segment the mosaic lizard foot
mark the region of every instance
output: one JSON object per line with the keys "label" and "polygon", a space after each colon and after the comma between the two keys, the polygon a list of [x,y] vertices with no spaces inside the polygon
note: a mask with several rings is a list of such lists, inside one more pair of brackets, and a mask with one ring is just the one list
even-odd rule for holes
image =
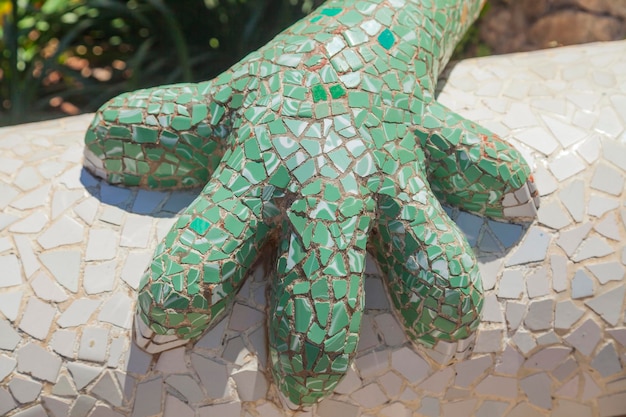
{"label": "mosaic lizard foot", "polygon": [[372,252],[387,279],[388,290],[401,322],[412,340],[430,347],[438,343],[465,340],[476,330],[483,301],[477,262],[466,240],[440,206],[439,200],[488,217],[528,218],[534,216],[538,202],[529,168],[517,151],[489,131],[448,110],[433,99],[435,81],[461,35],[478,14],[481,1],[421,0],[330,1],[210,82],[153,88],[119,96],[99,110],[86,137],[86,167],[112,183],[158,188],[179,188],[206,185],[196,200],[182,214],[156,250],[152,264],[144,276],[138,298],[137,339],[140,346],[152,354],[196,339],[222,318],[264,246],[274,241],[275,267],[270,276],[269,347],[273,378],[283,394],[295,405],[311,405],[330,393],[348,369],[357,347],[364,300],[363,279],[366,249]]}

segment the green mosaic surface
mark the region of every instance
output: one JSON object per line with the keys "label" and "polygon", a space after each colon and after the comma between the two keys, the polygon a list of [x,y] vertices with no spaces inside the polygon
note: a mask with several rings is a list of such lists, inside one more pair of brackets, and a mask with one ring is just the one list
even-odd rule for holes
{"label": "green mosaic surface", "polygon": [[530,170],[518,152],[489,131],[457,115],[434,100],[435,82],[460,37],[478,14],[481,1],[421,0],[334,1],[328,3],[210,82],[159,87],[123,94],[101,107],[86,135],[87,159],[97,163],[89,168],[112,183],[157,188],[205,187],[158,246],[138,296],[138,316],[155,334],[195,340],[225,315],[247,272],[267,243],[276,255],[269,283],[270,307],[268,314],[269,349],[274,382],[295,405],[314,404],[332,391],[348,368],[356,350],[364,304],[364,270],[366,251],[371,251],[387,279],[388,291],[407,334],[416,342],[432,348],[437,342],[466,339],[477,328],[483,299],[476,259],[462,234],[441,207],[440,200],[479,214],[502,218],[504,197],[531,181]]}

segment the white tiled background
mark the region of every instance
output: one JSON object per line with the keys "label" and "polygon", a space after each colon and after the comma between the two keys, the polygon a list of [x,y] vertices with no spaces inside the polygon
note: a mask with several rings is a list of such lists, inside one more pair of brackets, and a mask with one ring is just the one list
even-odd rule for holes
{"label": "white tiled background", "polygon": [[444,368],[436,364],[443,354],[415,349],[407,340],[392,313],[377,271],[370,263],[366,282],[367,304],[358,356],[353,366],[332,397],[307,412],[284,411],[266,372],[265,321],[265,283],[261,269],[256,271],[240,293],[231,315],[194,345],[152,357],[136,349],[130,341],[135,291],[157,241],[165,234],[176,213],[190,202],[194,193],[169,193],[132,190],[108,186],[81,170],[82,137],[90,115],[0,129],[0,415],[26,417],[141,417],[278,416],[365,417],[452,416],[456,417],[607,416],[626,415],[626,325],[625,321],[626,205],[624,180],[626,171],[626,41],[464,61],[452,69],[439,101],[517,144],[535,168],[535,178],[543,199],[537,222],[530,224],[503,224],[450,209],[480,258],[486,295],[483,320],[471,357]]}

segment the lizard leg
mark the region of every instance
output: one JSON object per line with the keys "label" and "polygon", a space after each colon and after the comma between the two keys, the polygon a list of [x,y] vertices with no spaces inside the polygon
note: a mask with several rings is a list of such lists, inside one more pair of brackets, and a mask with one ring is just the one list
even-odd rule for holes
{"label": "lizard leg", "polygon": [[453,342],[470,337],[478,325],[482,303],[482,290],[477,262],[464,236],[449,218],[425,181],[423,170],[406,167],[400,172],[407,171],[403,177],[407,179],[404,193],[394,196],[381,195],[378,202],[379,217],[376,229],[379,235],[372,243],[372,251],[385,277],[390,295],[399,317],[411,339],[432,348],[439,341]]}
{"label": "lizard leg", "polygon": [[526,219],[535,217],[539,202],[538,195],[529,167],[519,152],[495,134],[453,112],[437,102],[432,102],[424,107],[424,111],[420,117],[422,126],[415,129],[426,155],[428,163],[426,169],[433,192],[441,200],[469,211],[497,218],[505,217]]}
{"label": "lizard leg", "polygon": [[338,196],[331,201],[320,198],[304,198],[296,200],[287,211],[276,270],[276,277],[271,284],[269,320],[269,345],[273,376],[278,387],[291,402],[298,405],[311,405],[328,395],[347,371],[356,350],[364,304],[363,280],[367,236],[375,202],[369,197],[362,199],[351,196]]}
{"label": "lizard leg", "polygon": [[139,293],[136,323],[139,330],[136,334],[138,345],[150,353],[166,350],[198,337],[222,317],[242,283],[249,268],[256,259],[260,249],[268,237],[269,227],[264,219],[264,211],[267,202],[263,200],[261,187],[250,188],[246,178],[228,165],[234,159],[239,159],[235,152],[226,153],[226,163],[221,165],[202,192],[180,217],[157,248],[151,266],[144,276]]}
{"label": "lizard leg", "polygon": [[216,92],[211,82],[196,84],[183,84],[145,89],[119,95],[102,106],[96,114],[86,134],[85,141],[85,167],[94,174],[105,179],[110,183],[151,188],[185,188],[203,186],[208,180],[210,175],[215,169],[224,153],[224,141],[230,130],[225,114],[227,109],[224,104],[212,99]]}

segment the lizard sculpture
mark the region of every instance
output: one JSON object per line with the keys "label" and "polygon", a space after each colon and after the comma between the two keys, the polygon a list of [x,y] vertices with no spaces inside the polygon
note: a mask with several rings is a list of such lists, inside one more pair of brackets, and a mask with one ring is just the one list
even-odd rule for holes
{"label": "lizard sculpture", "polygon": [[433,98],[436,81],[461,36],[479,13],[481,0],[331,0],[211,81],[152,88],[120,95],[101,107],[86,135],[85,167],[111,183],[160,189],[205,186],[201,193],[180,216],[158,247],[139,289],[135,336],[142,348],[154,354],[198,338],[223,317],[250,268],[265,248],[272,248],[269,290],[268,335],[271,372],[280,391],[295,405],[311,405],[332,391],[348,368],[356,352],[364,303],[364,272],[366,251],[371,251],[383,274],[400,322],[412,340],[427,346],[467,339],[477,327],[483,302],[477,262],[464,236],[441,208],[440,200],[478,214],[499,218],[533,217],[538,201],[529,168],[519,153],[494,134],[444,107]]}

